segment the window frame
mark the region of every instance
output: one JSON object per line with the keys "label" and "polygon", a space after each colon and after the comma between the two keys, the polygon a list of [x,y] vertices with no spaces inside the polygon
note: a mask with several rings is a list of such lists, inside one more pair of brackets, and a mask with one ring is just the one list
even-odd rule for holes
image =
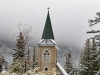
{"label": "window frame", "polygon": [[[47,49],[43,51],[42,57],[42,61],[45,62],[50,62],[51,58],[51,54],[49,50]],[[48,54],[49,52],[49,56]]]}

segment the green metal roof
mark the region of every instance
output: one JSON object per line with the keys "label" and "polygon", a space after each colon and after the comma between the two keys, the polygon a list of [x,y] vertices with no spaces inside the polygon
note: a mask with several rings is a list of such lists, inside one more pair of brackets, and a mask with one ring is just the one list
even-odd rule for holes
{"label": "green metal roof", "polygon": [[52,27],[50,18],[49,11],[48,12],[45,24],[44,30],[42,35],[42,39],[54,39],[54,37]]}

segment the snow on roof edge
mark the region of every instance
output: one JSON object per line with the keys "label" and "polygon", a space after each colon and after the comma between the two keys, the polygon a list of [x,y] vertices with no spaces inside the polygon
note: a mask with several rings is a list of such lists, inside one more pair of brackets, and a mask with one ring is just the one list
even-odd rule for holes
{"label": "snow on roof edge", "polygon": [[43,39],[41,39],[39,43],[37,44],[39,44],[43,41],[45,40]]}
{"label": "snow on roof edge", "polygon": [[[56,45],[56,43],[53,39],[41,39],[39,43],[37,44],[40,45],[44,45],[42,46],[47,45],[54,45],[52,46]],[[48,40],[46,41],[50,40],[52,44],[46,42],[45,44],[42,44],[43,40],[44,42],[46,40]]]}
{"label": "snow on roof edge", "polygon": [[68,75],[66,72],[58,62],[58,60],[56,64],[61,71],[64,75]]}

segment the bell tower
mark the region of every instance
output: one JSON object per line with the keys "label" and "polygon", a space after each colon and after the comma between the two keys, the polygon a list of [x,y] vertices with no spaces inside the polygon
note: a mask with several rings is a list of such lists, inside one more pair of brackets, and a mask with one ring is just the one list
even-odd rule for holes
{"label": "bell tower", "polygon": [[39,43],[38,44],[38,66],[40,67],[40,71],[50,71],[54,68],[56,68],[57,54],[56,44],[55,41],[53,33],[53,31],[50,18],[49,11],[50,8],[48,8],[48,11],[46,20],[43,32],[42,37]]}

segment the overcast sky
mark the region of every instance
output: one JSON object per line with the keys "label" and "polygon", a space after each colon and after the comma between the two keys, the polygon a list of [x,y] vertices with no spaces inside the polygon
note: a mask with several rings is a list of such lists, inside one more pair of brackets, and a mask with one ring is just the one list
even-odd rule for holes
{"label": "overcast sky", "polygon": [[17,25],[21,22],[23,24],[27,24],[30,26],[32,26],[32,32],[31,34],[34,38],[34,42],[37,43],[39,42],[42,36],[43,31],[47,15],[47,7],[50,7],[50,16],[53,30],[56,43],[58,44],[62,44],[66,46],[68,45],[73,46],[80,48],[81,48],[84,46],[85,40],[94,35],[88,34],[85,33],[89,30],[95,29],[96,30],[100,29],[100,25],[98,24],[90,28],[88,23],[88,19],[94,19],[94,16],[96,16],[96,12],[100,12],[100,0],[0,0],[0,35],[2,34],[7,36],[10,37],[15,33],[18,32],[18,29]]}

